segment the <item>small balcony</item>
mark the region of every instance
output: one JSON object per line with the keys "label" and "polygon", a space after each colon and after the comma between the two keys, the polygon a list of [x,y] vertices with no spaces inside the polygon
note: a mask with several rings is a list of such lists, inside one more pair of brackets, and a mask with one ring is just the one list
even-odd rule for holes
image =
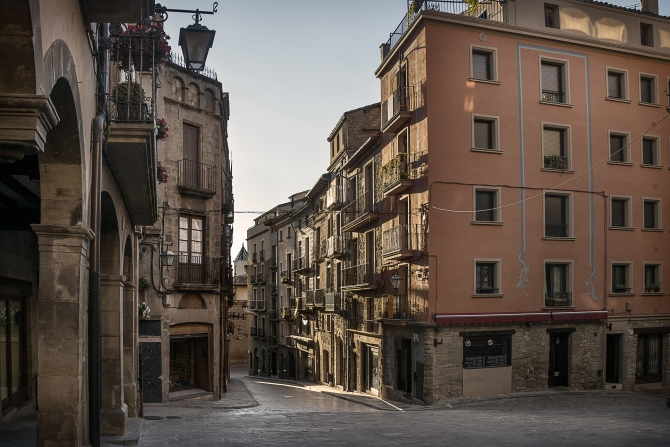
{"label": "small balcony", "polygon": [[381,130],[387,133],[395,133],[400,129],[412,118],[413,112],[413,87],[405,86],[397,89],[382,103],[381,116],[382,123]]}
{"label": "small balcony", "polygon": [[256,302],[256,310],[259,311],[265,311],[265,301],[262,299],[257,299]]}
{"label": "small balcony", "polygon": [[220,271],[221,265],[220,258],[210,258],[206,257],[180,254],[177,258],[176,280],[174,285],[175,289],[184,290],[196,290],[204,288],[206,289],[215,288],[219,283]]}
{"label": "small balcony", "polygon": [[272,295],[277,295],[278,291],[277,286],[274,284],[270,284],[267,288],[269,294]]}
{"label": "small balcony", "polygon": [[339,292],[327,292],[325,295],[325,312],[336,312],[342,310],[342,306],[341,295]]}
{"label": "small balcony", "polygon": [[257,332],[256,337],[260,339],[265,339],[266,337],[266,333],[265,328],[257,328]]}
{"label": "small balcony", "polygon": [[260,250],[259,253],[259,262],[264,262],[265,260],[265,250]]}
{"label": "small balcony", "polygon": [[274,346],[278,345],[277,336],[275,335],[270,335],[268,338],[268,343],[270,346]]}
{"label": "small balcony", "polygon": [[568,169],[568,157],[556,154],[553,154],[548,156],[544,156],[544,168],[546,169],[559,170],[564,171]]}
{"label": "small balcony", "polygon": [[326,204],[325,206],[327,210],[338,210],[342,207],[344,200],[344,196],[343,192],[342,187],[339,181],[335,181],[328,190],[326,194]]}
{"label": "small balcony", "polygon": [[302,274],[308,273],[310,270],[309,258],[307,257],[300,257],[298,258],[293,260],[293,270],[295,273]]}
{"label": "small balcony", "polygon": [[325,290],[323,289],[318,289],[314,291],[314,306],[318,308],[322,308],[325,307]]}
{"label": "small balcony", "polygon": [[255,310],[256,308],[256,301],[252,300],[249,301],[249,306],[251,310]]}
{"label": "small balcony", "polygon": [[258,255],[257,257],[257,252],[253,252],[252,255],[252,263],[257,263]]}
{"label": "small balcony", "polygon": [[341,213],[342,219],[342,231],[349,232],[359,230],[371,222],[375,221],[379,217],[379,213],[375,205],[374,200],[373,191],[369,190],[362,194],[355,200],[344,207]]}
{"label": "small balcony", "polygon": [[548,90],[542,89],[542,102],[559,103],[565,103],[565,94],[564,92]]}
{"label": "small balcony", "polygon": [[572,292],[545,292],[545,307],[568,307],[572,306]]}
{"label": "small balcony", "polygon": [[342,269],[343,280],[342,289],[347,290],[376,290],[378,287],[378,280],[376,272],[373,271],[373,267],[369,264],[366,263],[355,266]]}
{"label": "small balcony", "polygon": [[292,284],[292,280],[290,271],[284,270],[280,272],[280,283],[283,284]]}
{"label": "small balcony", "polygon": [[341,256],[344,254],[343,245],[343,237],[338,235],[334,235],[322,241],[322,253],[324,257],[329,258],[336,258]]}
{"label": "small balcony", "polygon": [[257,272],[255,280],[256,285],[257,284],[263,284],[265,283],[265,279],[264,272]]}
{"label": "small balcony", "polygon": [[313,309],[315,305],[315,290],[311,290],[306,292],[305,299],[305,307],[308,311],[309,310]]}
{"label": "small balcony", "polygon": [[410,170],[409,155],[406,153],[399,153],[388,163],[381,168],[381,181],[380,188],[385,197],[400,194],[415,185]]}
{"label": "small balcony", "polygon": [[250,333],[251,337],[257,337],[257,328],[255,327],[250,327]]}
{"label": "small balcony", "polygon": [[273,310],[269,311],[269,318],[271,321],[275,321],[279,320],[279,314],[276,310]]}
{"label": "small balcony", "polygon": [[385,303],[384,318],[398,320],[413,320],[414,318],[411,307],[406,295],[389,295]]}
{"label": "small balcony", "polygon": [[266,262],[266,266],[271,270],[276,270],[277,268],[277,264],[275,256],[270,258],[268,258]]}
{"label": "small balcony", "polygon": [[179,160],[178,173],[178,189],[180,193],[199,196],[207,198],[213,197],[216,193],[214,177],[214,166],[187,159]]}
{"label": "small balcony", "polygon": [[417,256],[420,252],[420,243],[421,239],[420,226],[403,224],[391,228],[386,230],[382,233],[382,256],[387,260],[392,260],[408,258]]}

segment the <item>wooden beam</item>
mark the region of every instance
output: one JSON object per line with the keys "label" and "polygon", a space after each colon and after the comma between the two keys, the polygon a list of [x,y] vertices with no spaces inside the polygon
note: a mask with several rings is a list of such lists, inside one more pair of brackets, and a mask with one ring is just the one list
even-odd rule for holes
{"label": "wooden beam", "polygon": [[12,208],[16,208],[17,204],[16,200],[15,200],[8,196],[0,192],[0,203],[2,203]]}
{"label": "wooden beam", "polygon": [[39,206],[41,201],[39,196],[38,196],[29,189],[22,184],[12,176],[7,174],[0,174],[0,183],[2,183],[14,192],[19,195],[26,200],[34,205]]}

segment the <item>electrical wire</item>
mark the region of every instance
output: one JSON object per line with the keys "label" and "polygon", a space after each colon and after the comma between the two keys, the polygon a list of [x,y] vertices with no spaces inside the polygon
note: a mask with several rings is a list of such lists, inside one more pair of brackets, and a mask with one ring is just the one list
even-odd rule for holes
{"label": "electrical wire", "polygon": [[602,164],[611,160],[611,157],[628,148],[633,144],[667,119],[670,115],[670,107],[668,113],[660,122],[655,123],[648,129],[632,141],[606,158],[602,160],[588,169],[582,172],[560,184],[535,195],[522,200],[492,208],[477,210],[455,210],[438,207],[431,205],[431,208],[442,211],[459,214],[460,213],[470,213],[478,212],[493,211],[518,205],[545,195],[560,188],[565,185],[590,172]]}

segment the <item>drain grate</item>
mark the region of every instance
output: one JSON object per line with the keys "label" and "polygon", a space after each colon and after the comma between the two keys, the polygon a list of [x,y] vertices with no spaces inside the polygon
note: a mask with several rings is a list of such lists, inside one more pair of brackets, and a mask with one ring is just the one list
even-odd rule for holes
{"label": "drain grate", "polygon": [[161,416],[145,416],[144,419],[147,420],[162,420],[165,419]]}
{"label": "drain grate", "polygon": [[179,416],[166,416],[167,419],[180,419],[183,417]]}

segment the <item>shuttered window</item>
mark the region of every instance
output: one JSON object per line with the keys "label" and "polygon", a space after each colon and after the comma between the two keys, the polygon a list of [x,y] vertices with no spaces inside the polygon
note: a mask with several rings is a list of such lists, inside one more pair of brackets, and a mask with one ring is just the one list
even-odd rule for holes
{"label": "shuttered window", "polygon": [[657,158],[656,153],[657,153],[656,149],[656,145],[657,141],[654,139],[649,139],[645,138],[643,141],[643,164],[648,165],[658,165]]}
{"label": "shuttered window", "polygon": [[492,222],[496,221],[496,210],[494,209],[496,206],[496,191],[478,190],[476,192],[476,221],[481,222]]}
{"label": "shuttered window", "polygon": [[550,237],[568,237],[567,212],[568,197],[561,195],[545,195],[545,236]]}
{"label": "shuttered window", "polygon": [[622,86],[623,82],[623,74],[621,73],[608,72],[608,97],[613,98],[619,99],[623,99],[623,90]]}
{"label": "shuttered window", "polygon": [[496,149],[494,142],[495,122],[491,120],[479,119],[474,119],[474,138],[475,148],[480,149]]}
{"label": "shuttered window", "polygon": [[658,228],[657,219],[657,214],[658,202],[654,201],[644,201],[644,229],[653,229]]}
{"label": "shuttered window", "polygon": [[561,92],[562,88],[561,75],[562,67],[561,65],[546,63],[542,63],[542,89],[557,92]]}
{"label": "shuttered window", "polygon": [[473,73],[473,79],[489,80],[493,80],[492,67],[492,61],[493,57],[492,53],[488,52],[478,51],[473,51],[472,55]]}
{"label": "shuttered window", "polygon": [[640,86],[641,102],[650,104],[654,103],[655,98],[654,85],[654,78],[642,77],[640,80]]}
{"label": "shuttered window", "polygon": [[612,199],[611,204],[611,227],[628,227],[627,219],[628,199]]}
{"label": "shuttered window", "polygon": [[645,46],[654,47],[653,38],[653,26],[649,24],[640,24],[640,29],[641,45]]}
{"label": "shuttered window", "polygon": [[184,123],[183,130],[183,152],[184,158],[192,161],[197,162],[198,160],[198,146],[199,128],[185,124]]}
{"label": "shuttered window", "polygon": [[544,141],[544,148],[545,156],[556,155],[561,156],[565,156],[564,137],[565,131],[564,129],[548,128],[544,128],[544,133],[543,137]]}
{"label": "shuttered window", "polygon": [[628,159],[627,154],[627,150],[623,149],[626,144],[626,137],[621,135],[610,135],[610,161],[615,162],[627,162]]}

